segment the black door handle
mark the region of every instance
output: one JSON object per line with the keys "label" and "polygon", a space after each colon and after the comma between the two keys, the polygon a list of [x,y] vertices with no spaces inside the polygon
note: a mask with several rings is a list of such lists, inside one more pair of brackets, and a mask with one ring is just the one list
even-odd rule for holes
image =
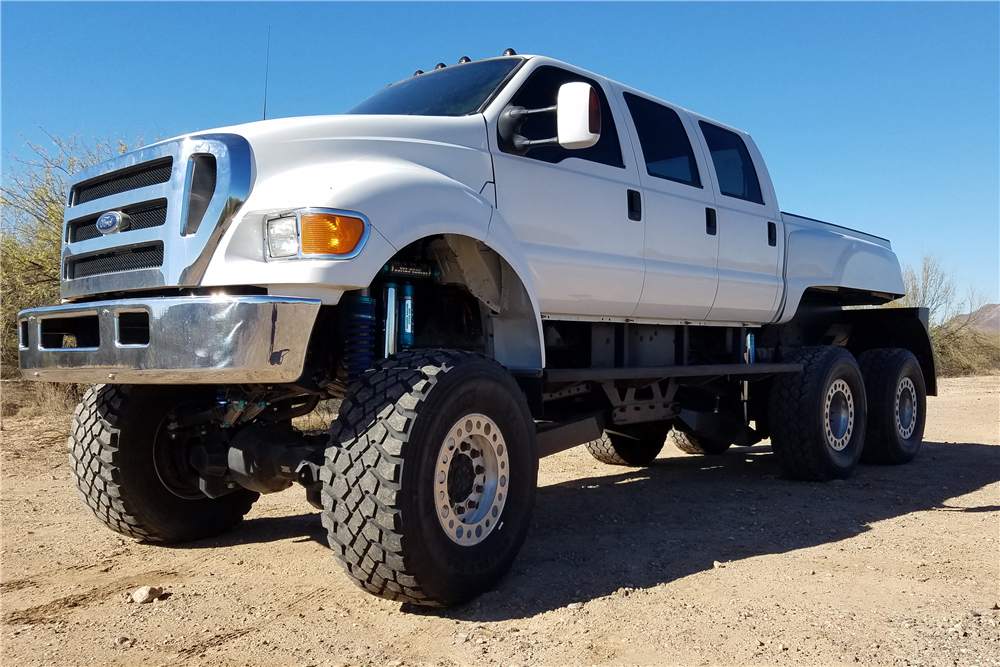
{"label": "black door handle", "polygon": [[628,216],[630,220],[639,221],[642,219],[642,205],[640,191],[629,189],[627,193]]}
{"label": "black door handle", "polygon": [[717,235],[717,217],[716,210],[712,208],[706,208],[706,232],[710,235]]}
{"label": "black door handle", "polygon": [[768,246],[776,246],[777,240],[776,227],[776,223],[768,221]]}

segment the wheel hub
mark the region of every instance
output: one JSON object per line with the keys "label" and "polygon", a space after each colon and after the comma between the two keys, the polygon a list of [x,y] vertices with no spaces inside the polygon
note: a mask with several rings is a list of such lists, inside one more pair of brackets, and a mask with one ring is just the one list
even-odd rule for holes
{"label": "wheel hub", "polygon": [[897,431],[900,437],[905,440],[912,436],[917,422],[917,412],[916,389],[910,377],[905,377],[897,384],[895,399],[895,422]]}
{"label": "wheel hub", "polygon": [[849,385],[841,378],[832,383],[827,392],[824,405],[824,428],[827,444],[836,451],[842,451],[847,445],[853,433],[855,417],[855,409],[853,395]]}
{"label": "wheel hub", "polygon": [[434,496],[439,523],[452,542],[465,546],[477,544],[486,538],[497,526],[505,504],[509,471],[509,462],[506,444],[500,429],[492,419],[481,413],[466,415],[452,426],[439,449],[434,480]]}
{"label": "wheel hub", "polygon": [[464,454],[457,454],[452,459],[449,467],[447,488],[449,500],[453,504],[464,503],[472,493],[476,475],[474,465],[471,458]]}

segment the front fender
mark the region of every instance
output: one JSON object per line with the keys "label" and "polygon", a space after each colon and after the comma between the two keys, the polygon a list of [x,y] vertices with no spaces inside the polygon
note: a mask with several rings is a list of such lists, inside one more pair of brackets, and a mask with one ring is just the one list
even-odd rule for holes
{"label": "front fender", "polygon": [[[486,244],[506,262],[516,283],[507,294],[508,311],[494,316],[496,359],[512,369],[541,369],[544,365],[541,320],[530,271],[519,242],[489,200],[468,186],[434,170],[403,160],[382,158],[360,159],[326,165],[321,170],[315,165],[285,172],[256,186],[240,220],[234,224],[215,253],[202,285],[261,285],[272,294],[317,298],[328,304],[336,304],[345,291],[367,288],[380,270],[401,248],[424,238],[448,234],[468,237]],[[264,219],[279,212],[306,207],[320,207],[361,212],[371,221],[372,231],[363,250],[351,260],[266,260],[264,254]]]}

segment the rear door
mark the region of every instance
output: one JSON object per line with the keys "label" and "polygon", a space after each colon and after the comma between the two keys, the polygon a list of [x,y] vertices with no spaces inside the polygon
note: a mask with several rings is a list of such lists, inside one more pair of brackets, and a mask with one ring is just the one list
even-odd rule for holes
{"label": "rear door", "polygon": [[782,230],[777,204],[759,153],[748,136],[699,117],[696,123],[712,161],[718,223],[719,253],[718,261],[719,287],[708,320],[720,322],[770,323],[776,311],[781,281],[780,269]]}
{"label": "rear door", "polygon": [[[493,155],[497,208],[525,250],[542,315],[631,317],[639,300],[643,281],[643,221],[629,219],[629,190],[638,191],[636,167],[628,141],[617,106],[610,104],[604,82],[570,70],[545,64],[519,75],[521,82],[505,105],[537,110],[555,105],[560,84],[581,80],[595,87],[601,102],[601,138],[595,146],[581,150],[567,150],[557,146],[540,146],[523,153],[501,143],[494,120],[489,129]],[[544,139],[557,136],[555,113],[532,114],[519,130],[528,139]]]}
{"label": "rear door", "polygon": [[684,111],[613,83],[618,93],[635,150],[643,193],[645,232],[644,254],[646,275],[639,304],[634,312],[635,317],[682,320],[704,320],[708,315],[715,299],[719,281],[717,266],[719,247],[714,221],[715,199],[710,178],[710,167],[697,139],[691,141],[694,129]]}

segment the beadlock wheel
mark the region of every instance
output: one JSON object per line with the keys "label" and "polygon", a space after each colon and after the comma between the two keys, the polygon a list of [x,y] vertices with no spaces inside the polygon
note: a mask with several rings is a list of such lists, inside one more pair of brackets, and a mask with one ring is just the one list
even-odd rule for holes
{"label": "beadlock wheel", "polygon": [[434,492],[438,505],[438,519],[447,536],[458,545],[474,545],[485,539],[497,525],[504,508],[509,463],[506,445],[502,434],[496,423],[485,415],[476,413],[459,420],[450,429],[439,450],[438,463],[434,478]]}
{"label": "beadlock wheel", "polygon": [[912,436],[917,424],[917,391],[910,377],[903,377],[897,386],[895,401],[895,423],[899,436],[905,440]]}
{"label": "beadlock wheel", "polygon": [[833,346],[817,346],[791,350],[785,353],[785,362],[802,364],[801,372],[779,375],[774,379],[768,401],[768,421],[770,425],[772,449],[785,474],[794,479],[820,481],[850,476],[860,458],[867,428],[867,402],[865,385],[857,362],[848,350]]}
{"label": "beadlock wheel", "polygon": [[825,432],[828,444],[836,451],[842,451],[847,445],[853,433],[855,416],[854,399],[849,386],[844,380],[836,380],[829,388],[826,395],[824,412]]}
{"label": "beadlock wheel", "polygon": [[899,348],[877,348],[865,352],[858,359],[865,383],[869,415],[869,428],[862,457],[863,462],[882,464],[903,464],[912,460],[921,446],[927,411],[924,375],[919,363],[910,351]]}

